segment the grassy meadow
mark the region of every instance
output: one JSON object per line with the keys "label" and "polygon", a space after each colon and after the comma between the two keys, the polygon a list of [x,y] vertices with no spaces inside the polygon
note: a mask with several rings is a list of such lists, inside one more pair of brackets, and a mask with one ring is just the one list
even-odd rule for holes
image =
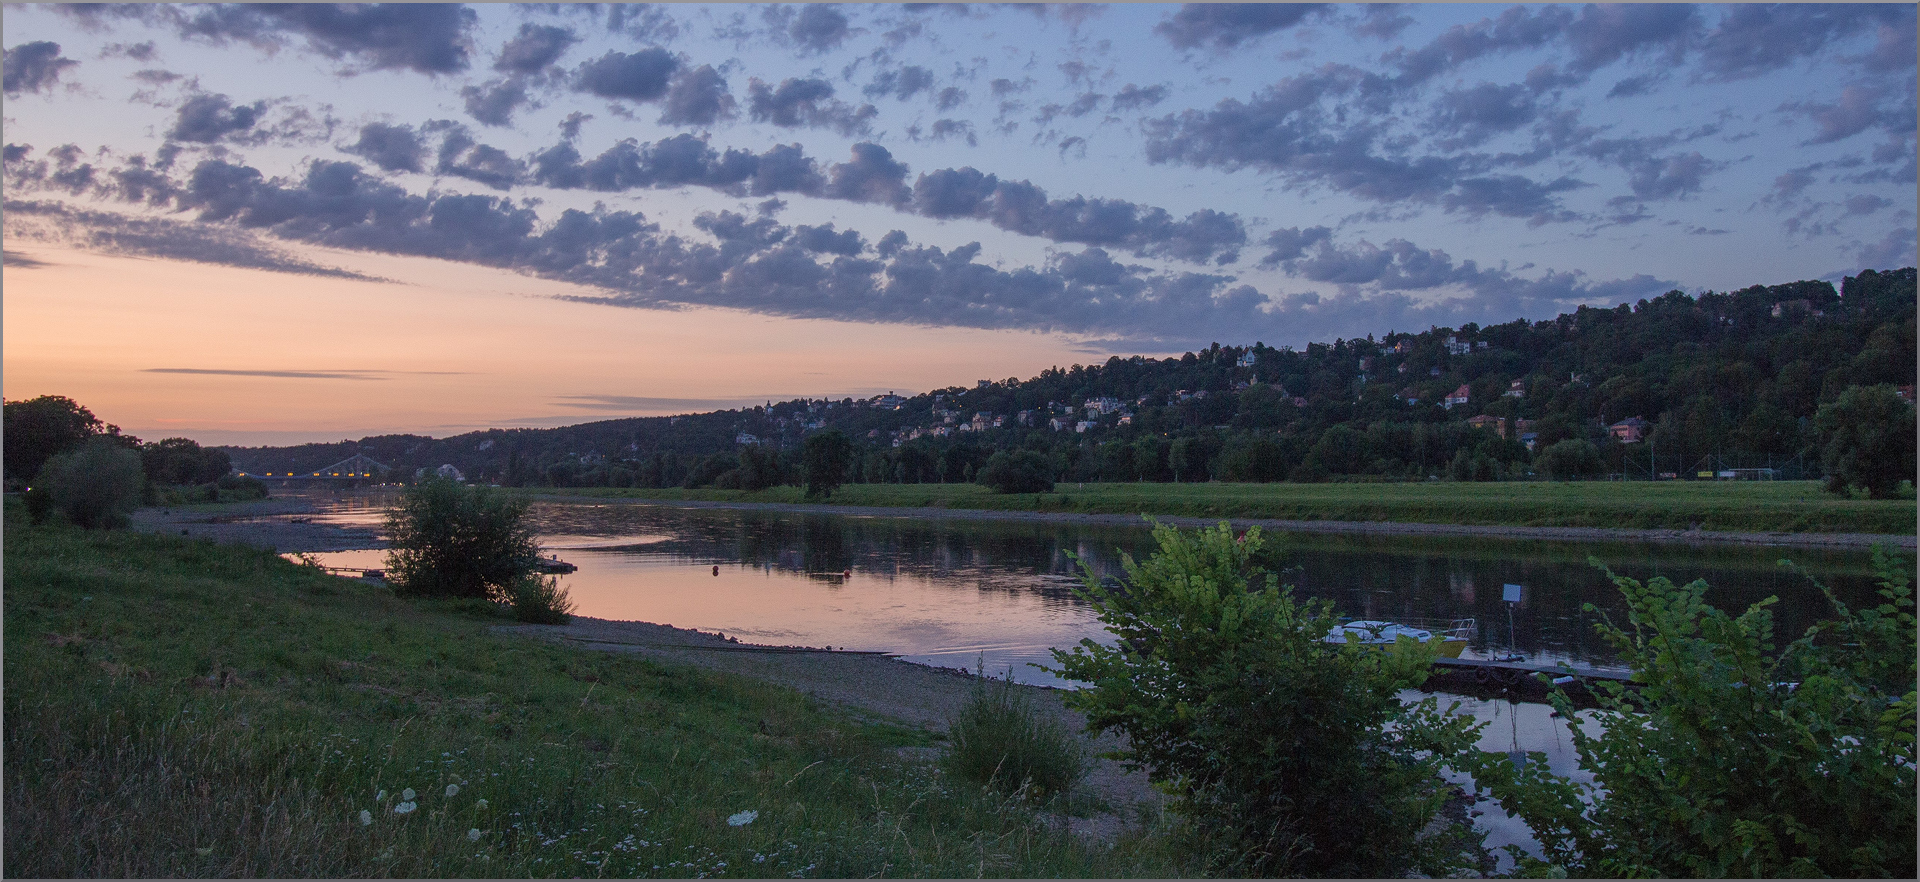
{"label": "grassy meadow", "polygon": [[948,781],[933,762],[899,749],[937,744],[925,732],[858,720],[788,689],[739,678],[491,634],[488,626],[508,620],[488,605],[398,600],[388,589],[325,575],[266,552],[161,536],[32,526],[11,500],[5,518],[5,874],[12,877],[872,876],[1179,876],[1197,873],[1159,834],[1092,846],[1048,827],[1027,804]]}
{"label": "grassy meadow", "polygon": [[[1052,493],[1004,495],[974,484],[854,484],[842,486],[828,501],[842,505],[1247,518],[1517,526],[1704,530],[1708,531],[1914,533],[1915,501],[1844,498],[1825,493],[1818,482],[1666,482],[1331,483],[1275,484],[1060,483]],[[536,491],[593,497],[794,503],[805,502],[798,487],[776,487],[764,491],[582,488]]]}

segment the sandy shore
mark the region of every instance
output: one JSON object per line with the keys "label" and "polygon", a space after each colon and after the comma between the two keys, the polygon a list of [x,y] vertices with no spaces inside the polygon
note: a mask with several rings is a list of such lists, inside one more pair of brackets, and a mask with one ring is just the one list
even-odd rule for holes
{"label": "sandy shore", "polygon": [[299,497],[288,497],[222,505],[217,508],[149,508],[136,511],[132,517],[132,527],[137,530],[206,539],[223,544],[246,545],[283,552],[326,552],[387,547],[373,529],[307,521],[316,510],[310,501]]}
{"label": "sandy shore", "polygon": [[[1521,540],[1584,542],[1645,542],[1671,544],[1719,544],[1814,548],[1868,548],[1878,545],[1913,550],[1918,543],[1915,535],[1856,533],[1728,532],[1686,530],[1460,525],[1393,522],[1319,521],[1254,518],[1206,518],[1179,516],[1154,516],[1161,523],[1185,527],[1211,527],[1226,519],[1236,530],[1256,525],[1266,531],[1440,537],[1466,537]],[[717,509],[933,520],[983,520],[1141,527],[1142,515],[1007,511],[924,507],[916,508],[807,504],[655,500],[545,495],[534,497],[543,501],[646,505],[698,509]]]}

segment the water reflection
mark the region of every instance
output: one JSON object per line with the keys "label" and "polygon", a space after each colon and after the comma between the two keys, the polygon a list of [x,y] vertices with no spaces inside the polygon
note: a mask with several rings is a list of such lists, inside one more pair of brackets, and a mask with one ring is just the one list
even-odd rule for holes
{"label": "water reflection", "polygon": [[[581,567],[564,581],[584,616],[651,621],[726,633],[746,640],[887,651],[930,664],[1008,670],[1024,682],[1061,685],[1036,665],[1050,663],[1049,649],[1107,637],[1088,607],[1073,594],[1081,564],[1098,577],[1122,574],[1122,555],[1146,556],[1154,548],[1147,527],[805,514],[591,502],[541,502],[530,511],[542,544]],[[1777,634],[1790,639],[1829,612],[1822,594],[1806,578],[1778,566],[1779,549],[1295,534],[1271,536],[1283,579],[1305,597],[1330,599],[1341,614],[1368,619],[1444,621],[1472,617],[1478,626],[1467,657],[1491,657],[1517,651],[1539,662],[1616,667],[1617,653],[1594,633],[1598,621],[1626,621],[1620,593],[1590,558],[1627,577],[1709,581],[1708,601],[1732,611],[1774,595]],[[1873,599],[1870,556],[1863,552],[1795,550],[1791,557],[1851,604]],[[325,520],[377,525],[385,499],[346,495],[323,502]],[[378,554],[345,553],[333,566],[378,566]],[[1524,585],[1519,603],[1503,603],[1502,586]]]}

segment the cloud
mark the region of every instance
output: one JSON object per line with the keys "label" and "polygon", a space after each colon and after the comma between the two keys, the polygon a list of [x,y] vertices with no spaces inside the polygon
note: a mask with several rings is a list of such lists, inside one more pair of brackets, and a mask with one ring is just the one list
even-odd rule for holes
{"label": "cloud", "polygon": [[183,36],[223,43],[233,39],[272,49],[284,44],[289,36],[303,37],[309,49],[331,59],[351,58],[371,69],[404,69],[432,75],[462,72],[469,66],[469,32],[478,18],[474,12],[460,5],[400,4],[294,4],[222,5],[194,8],[173,8],[154,11],[172,22]]}
{"label": "cloud", "polygon": [[551,403],[555,406],[588,410],[617,412],[640,411],[663,411],[680,413],[737,408],[752,402],[748,399],[698,399],[610,395],[572,395],[562,397]]}
{"label": "cloud", "polygon": [[141,372],[151,373],[280,378],[368,381],[383,381],[390,378],[378,375],[387,372],[369,371],[337,371],[208,369],[188,368],[147,368]]}
{"label": "cloud", "polygon": [[100,54],[101,58],[124,57],[143,63],[150,62],[158,56],[154,42],[149,40],[138,43],[130,44],[119,43],[109,44],[103,47]]}
{"label": "cloud", "polygon": [[751,120],[787,128],[800,127],[830,128],[849,136],[864,132],[878,110],[871,105],[854,106],[832,99],[834,87],[823,79],[787,78],[774,88],[757,78],[750,79],[748,104]]}
{"label": "cloud", "polygon": [[1808,143],[1814,144],[1829,143],[1842,140],[1877,126],[1891,133],[1912,137],[1915,125],[1914,110],[1910,92],[1905,100],[1897,99],[1882,107],[1886,93],[1875,87],[1855,84],[1844,87],[1838,100],[1831,103],[1791,103],[1782,105],[1780,109],[1807,117],[1818,125],[1819,130]]}
{"label": "cloud", "polygon": [[467,111],[475,120],[485,125],[510,128],[515,110],[529,101],[524,81],[517,77],[491,81],[482,86],[464,86],[460,93]]}
{"label": "cloud", "polygon": [[494,65],[495,70],[510,74],[527,75],[540,73],[559,59],[579,38],[568,28],[523,23],[515,37],[503,45]]}
{"label": "cloud", "polygon": [[1308,3],[1284,3],[1210,4],[1190,3],[1153,29],[1177,48],[1189,49],[1208,44],[1217,50],[1232,49],[1240,44],[1295,25],[1311,16],[1325,15],[1331,8],[1328,4]]}
{"label": "cloud", "polygon": [[1916,229],[1910,227],[1891,229],[1881,241],[1861,246],[1858,252],[1859,265],[1864,268],[1893,268],[1914,265],[1916,252]]}
{"label": "cloud", "polygon": [[897,70],[886,70],[878,72],[863,92],[869,98],[878,98],[890,95],[904,102],[920,92],[932,93],[935,82],[934,74],[926,68],[915,65],[908,65]]}
{"label": "cloud", "polygon": [[[1708,79],[1724,81],[1754,77],[1791,65],[1805,58],[1818,59],[1831,54],[1831,44],[1863,33],[1878,32],[1884,45],[1912,44],[1915,25],[1912,5],[1834,4],[1740,4],[1730,6],[1715,28],[1702,39],[1701,66]],[[1896,70],[1913,68],[1916,60],[1911,50],[1890,59],[1879,57],[1877,46],[1875,55],[1869,58],[1869,69]]]}
{"label": "cloud", "polygon": [[837,47],[851,35],[848,19],[832,4],[810,4],[803,7],[786,29],[786,33],[804,52],[816,54],[828,51]]}
{"label": "cloud", "polygon": [[0,252],[0,262],[9,268],[26,269],[43,268],[52,265],[36,259],[23,252],[7,250]]}
{"label": "cloud", "polygon": [[875,202],[892,205],[906,202],[911,194],[904,180],[909,167],[894,160],[890,152],[876,144],[862,142],[852,146],[852,158],[847,162],[834,165],[830,170],[828,184],[822,193],[825,197],[860,202]]}
{"label": "cloud", "polygon": [[[8,199],[3,206],[9,220],[7,237],[66,241],[106,253],[186,261],[304,275],[367,281],[385,280],[304,260],[243,232],[225,228],[158,218],[137,218],[115,213],[79,209],[53,202]],[[52,222],[60,233],[51,238],[19,230],[15,224],[30,217]]]}
{"label": "cloud", "polygon": [[384,171],[392,171],[422,172],[421,162],[426,147],[410,126],[370,123],[361,128],[359,140],[353,145],[343,148],[345,152],[366,158]]}
{"label": "cloud", "polygon": [[1696,8],[1689,4],[1611,4],[1583,6],[1578,17],[1567,25],[1564,37],[1574,53],[1573,68],[1588,74],[1637,52],[1665,49],[1671,63],[1678,63],[1688,41],[1699,29],[1700,21]]}
{"label": "cloud", "polygon": [[1170,93],[1165,85],[1155,85],[1143,88],[1130,83],[1112,96],[1110,105],[1112,112],[1117,113],[1145,109],[1163,101]]}
{"label": "cloud", "polygon": [[37,41],[17,45],[7,50],[0,69],[4,77],[4,93],[10,95],[48,90],[57,83],[64,69],[77,66],[79,62],[60,56],[60,44],[48,41]]}
{"label": "cloud", "polygon": [[478,143],[464,126],[450,121],[433,121],[423,126],[423,130],[443,133],[434,173],[464,178],[496,189],[507,190],[522,179],[525,171],[523,164],[498,148]]}
{"label": "cloud", "polygon": [[576,73],[575,89],[606,98],[643,102],[657,100],[666,93],[672,75],[678,67],[679,61],[666,50],[656,47],[630,54],[612,50],[597,59],[583,64]]}
{"label": "cloud", "polygon": [[174,126],[166,133],[169,140],[203,143],[215,143],[231,135],[243,134],[252,129],[264,114],[266,102],[258,101],[250,105],[234,106],[225,94],[202,93],[188,98],[177,111]]}
{"label": "cloud", "polygon": [[710,64],[683,70],[675,77],[666,96],[659,123],[671,125],[711,125],[720,120],[732,118],[737,115],[735,102],[722,75]]}
{"label": "cloud", "polygon": [[1477,145],[1496,135],[1516,129],[1534,120],[1538,114],[1531,90],[1520,84],[1497,85],[1493,83],[1482,83],[1471,88],[1452,90],[1442,94],[1436,104],[1433,127],[1458,143],[1469,146]]}

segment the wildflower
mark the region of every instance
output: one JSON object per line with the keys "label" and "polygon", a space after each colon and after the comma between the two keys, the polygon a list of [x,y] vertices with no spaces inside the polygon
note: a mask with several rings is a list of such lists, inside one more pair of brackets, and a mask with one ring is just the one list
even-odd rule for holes
{"label": "wildflower", "polygon": [[457,795],[460,789],[458,784],[449,784],[445,789],[445,797],[451,798]]}
{"label": "wildflower", "polygon": [[375,802],[384,802],[387,798],[387,791],[380,789],[375,797]]}
{"label": "wildflower", "polygon": [[481,810],[486,810],[489,805],[488,801],[484,798],[483,798],[476,801],[475,808]]}
{"label": "wildflower", "polygon": [[410,813],[417,809],[416,803],[411,801],[404,801],[394,806],[393,813],[402,815]]}
{"label": "wildflower", "polygon": [[471,828],[467,834],[468,838],[472,841],[478,841],[482,836],[482,832],[477,828]]}
{"label": "wildflower", "polygon": [[410,788],[402,790],[401,797],[402,801],[410,802],[416,799],[416,792]]}
{"label": "wildflower", "polygon": [[371,812],[367,810],[361,810],[359,813],[359,821],[362,826],[366,826],[371,825],[373,820]]}
{"label": "wildflower", "polygon": [[212,853],[213,849],[212,847],[196,847],[194,850],[198,856],[208,856]]}
{"label": "wildflower", "polygon": [[746,810],[727,817],[727,823],[731,826],[737,827],[747,825],[753,822],[757,817],[758,813],[754,810]]}

